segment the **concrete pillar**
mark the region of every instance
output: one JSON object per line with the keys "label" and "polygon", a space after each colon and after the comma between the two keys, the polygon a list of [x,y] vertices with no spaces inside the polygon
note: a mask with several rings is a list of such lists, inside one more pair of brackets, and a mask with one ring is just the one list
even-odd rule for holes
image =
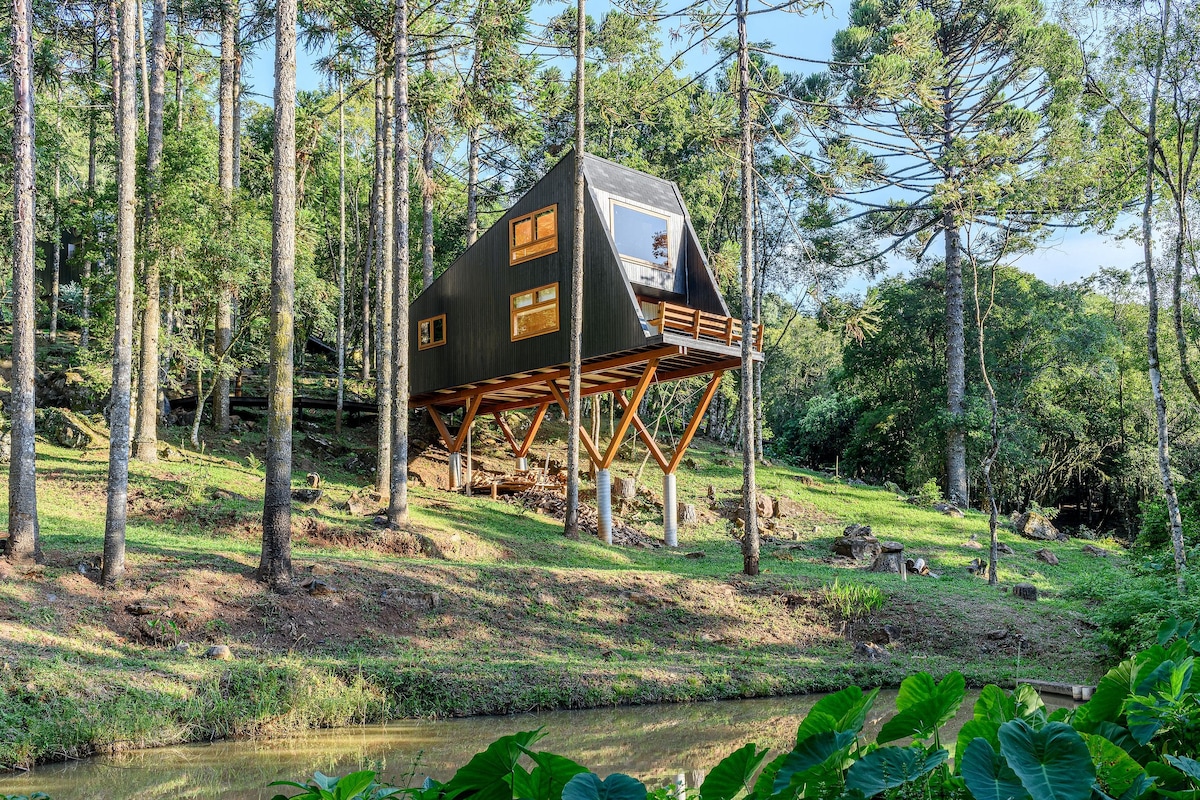
{"label": "concrete pillar", "polygon": [[665,545],[669,547],[678,547],[677,501],[676,476],[673,472],[663,475],[663,491],[664,519],[663,524]]}
{"label": "concrete pillar", "polygon": [[456,490],[463,485],[463,469],[461,453],[450,453],[449,460],[449,489]]}
{"label": "concrete pillar", "polygon": [[529,470],[528,459],[525,457],[518,457],[516,461],[516,470],[519,472],[524,472]]}
{"label": "concrete pillar", "polygon": [[611,480],[610,470],[606,469],[599,469],[596,474],[596,491],[598,518],[598,536],[603,543],[611,545],[613,541],[612,536]]}

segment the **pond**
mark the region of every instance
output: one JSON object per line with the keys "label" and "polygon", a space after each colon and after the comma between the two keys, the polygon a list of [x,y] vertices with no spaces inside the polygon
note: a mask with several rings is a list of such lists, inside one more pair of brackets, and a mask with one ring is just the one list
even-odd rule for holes
{"label": "pond", "polygon": [[[241,740],[133,751],[111,756],[39,767],[31,772],[0,777],[0,795],[43,791],[54,800],[136,800],[198,798],[228,800],[269,800],[277,791],[266,787],[273,780],[303,780],[317,770],[330,774],[343,774],[363,768],[374,768],[397,783],[421,779],[426,775],[442,780],[498,736],[543,727],[548,734],[536,747],[570,757],[603,776],[616,771],[631,774],[653,787],[671,784],[687,788],[698,787],[708,769],[733,750],[750,741],[777,751],[790,746],[798,723],[821,695],[686,704],[613,708],[410,722],[311,732],[277,739]],[[871,741],[894,710],[895,691],[883,691],[867,724],[863,738]],[[976,693],[969,694],[956,719],[947,726],[945,737],[949,743],[971,715]],[[1071,702],[1046,696],[1048,707]]]}

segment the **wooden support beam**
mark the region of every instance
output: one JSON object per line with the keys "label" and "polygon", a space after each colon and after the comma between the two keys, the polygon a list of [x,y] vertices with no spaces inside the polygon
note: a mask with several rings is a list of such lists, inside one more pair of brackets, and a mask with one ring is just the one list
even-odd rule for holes
{"label": "wooden support beam", "polygon": [[454,448],[450,451],[455,453],[459,452],[469,433],[471,425],[483,400],[483,395],[481,394],[476,396],[467,406],[466,412],[457,436],[454,441]]}
{"label": "wooden support beam", "polygon": [[451,436],[439,412],[433,407],[429,405],[428,411],[448,451],[453,453],[452,445],[455,437]]}
{"label": "wooden support beam", "polygon": [[532,420],[519,451],[516,454],[518,458],[526,458],[535,439],[537,433],[544,419],[549,407],[550,403],[542,403],[537,409]]}
{"label": "wooden support beam", "polygon": [[654,439],[653,435],[646,427],[636,412],[636,406],[631,406],[623,394],[617,392],[615,396],[624,409],[634,411],[631,418],[632,424],[653,457],[665,474],[669,463]]}
{"label": "wooden support beam", "polygon": [[[601,461],[601,457],[595,444],[586,430],[580,425],[578,432],[581,441],[588,453],[593,463],[598,465]],[[547,383],[551,392],[565,415],[569,416],[569,407],[568,402],[555,382],[551,381]]]}
{"label": "wooden support beam", "polygon": [[703,417],[719,388],[720,382],[723,376],[723,371],[717,371],[713,375],[693,414],[678,443],[675,452],[665,470],[667,474],[675,473],[698,429]]}
{"label": "wooden support beam", "polygon": [[518,444],[512,431],[500,412],[495,412],[493,415],[496,421],[507,441],[513,453],[519,457],[519,453],[520,445]]}
{"label": "wooden support beam", "polygon": [[612,437],[601,461],[597,465],[599,469],[609,469],[616,457],[620,446],[637,411],[656,373],[658,360],[653,358],[647,365],[645,370],[635,386],[632,396],[624,408],[624,412],[613,433]]}

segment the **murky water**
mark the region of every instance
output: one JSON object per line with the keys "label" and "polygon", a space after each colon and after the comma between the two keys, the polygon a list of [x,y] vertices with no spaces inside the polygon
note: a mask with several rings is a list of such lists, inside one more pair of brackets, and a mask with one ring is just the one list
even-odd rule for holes
{"label": "murky water", "polygon": [[[314,732],[273,740],[233,741],[136,751],[114,756],[40,767],[30,773],[0,777],[0,794],[22,794],[41,790],[56,800],[137,800],[197,798],[228,800],[268,800],[278,792],[266,787],[272,780],[303,780],[316,770],[339,775],[363,768],[376,768],[399,784],[429,775],[442,780],[500,735],[543,727],[548,734],[536,747],[567,756],[603,775],[618,771],[636,776],[652,786],[666,785],[699,786],[707,769],[746,741],[780,750],[791,745],[798,723],[821,695],[607,709],[411,722]],[[864,734],[871,740],[894,709],[894,692],[881,692]],[[971,695],[947,730],[946,740],[951,742],[959,727],[970,718],[975,695]],[[1046,696],[1047,705],[1056,705],[1056,699]]]}

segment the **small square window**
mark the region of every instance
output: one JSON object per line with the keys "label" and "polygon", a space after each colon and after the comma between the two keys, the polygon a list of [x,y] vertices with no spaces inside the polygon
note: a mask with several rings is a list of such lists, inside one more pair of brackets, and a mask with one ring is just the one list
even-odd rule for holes
{"label": "small square window", "polygon": [[418,324],[418,349],[422,350],[444,345],[446,341],[446,314],[431,318],[420,320]]}
{"label": "small square window", "polygon": [[511,295],[511,327],[510,334],[511,340],[515,341],[557,331],[559,327],[558,283],[531,290]]}
{"label": "small square window", "polygon": [[557,205],[553,205],[511,220],[510,225],[510,265],[514,265],[557,252],[558,248],[557,229]]}

